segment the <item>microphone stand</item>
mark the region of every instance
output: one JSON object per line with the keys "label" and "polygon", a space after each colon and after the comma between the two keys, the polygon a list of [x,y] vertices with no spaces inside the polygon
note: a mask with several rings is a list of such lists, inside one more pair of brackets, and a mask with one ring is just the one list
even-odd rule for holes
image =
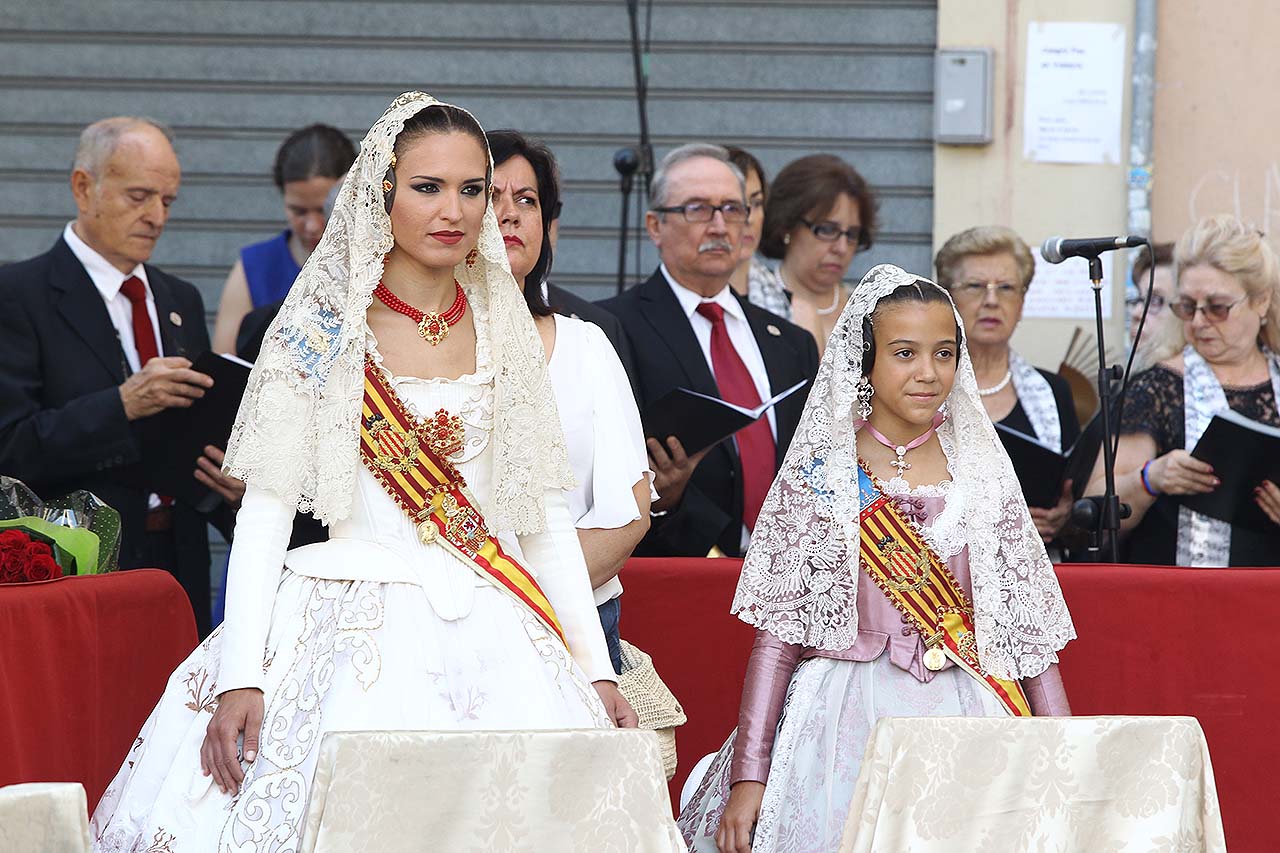
{"label": "microphone stand", "polygon": [[628,215],[634,176],[641,163],[634,148],[623,148],[616,152],[613,159],[613,164],[620,177],[621,207],[619,232],[618,253],[617,293],[621,294],[625,287],[625,275],[627,255]]}
{"label": "microphone stand", "polygon": [[1105,549],[1109,562],[1118,563],[1118,545],[1121,520],[1130,516],[1130,507],[1120,502],[1115,483],[1113,430],[1110,412],[1112,382],[1120,377],[1119,366],[1108,366],[1106,362],[1102,297],[1103,268],[1099,254],[1088,256],[1090,278],[1094,295],[1096,330],[1098,356],[1098,386],[1103,435],[1102,443],[1105,482],[1104,495],[1082,498],[1073,505],[1073,519],[1090,531],[1093,539],[1091,551]]}
{"label": "microphone stand", "polygon": [[[647,199],[650,179],[653,173],[653,157],[647,113],[648,53],[648,32],[642,45],[639,28],[639,0],[627,0],[634,80],[639,127],[638,146],[621,149],[614,154],[614,166],[621,179],[622,207],[619,236],[617,292],[621,293],[625,287],[626,243],[628,236],[628,209],[634,176],[639,175],[639,191],[641,201]],[[648,1],[646,26],[651,22],[652,0]],[[640,253],[639,240],[637,236],[637,259]]]}

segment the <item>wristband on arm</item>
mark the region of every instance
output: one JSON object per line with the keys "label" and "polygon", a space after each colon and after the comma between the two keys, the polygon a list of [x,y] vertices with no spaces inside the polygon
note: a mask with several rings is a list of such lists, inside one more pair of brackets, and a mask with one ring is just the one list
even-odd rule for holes
{"label": "wristband on arm", "polygon": [[1153,497],[1159,497],[1161,493],[1155,490],[1151,484],[1149,478],[1148,469],[1155,460],[1151,459],[1144,464],[1141,470],[1140,476],[1142,485],[1147,494]]}

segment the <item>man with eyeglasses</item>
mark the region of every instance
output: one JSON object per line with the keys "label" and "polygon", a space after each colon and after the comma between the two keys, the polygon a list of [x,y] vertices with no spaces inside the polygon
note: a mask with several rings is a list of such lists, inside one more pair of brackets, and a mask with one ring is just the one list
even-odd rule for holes
{"label": "man with eyeglasses", "polygon": [[[733,292],[728,283],[738,259],[744,227],[752,213],[745,200],[744,178],[720,145],[690,144],[673,150],[662,161],[654,177],[646,226],[662,260],[658,270],[644,283],[600,304],[621,320],[635,356],[637,401],[642,410],[675,388],[682,387],[752,408],[776,393],[817,374],[818,352],[812,336],[784,319],[755,306]],[[658,499],[653,503],[651,528],[635,553],[642,556],[702,556],[716,552],[733,556],[744,554],[754,522],[801,416],[805,393],[788,396],[755,423],[736,433],[733,439],[689,455],[674,436],[647,439]]]}

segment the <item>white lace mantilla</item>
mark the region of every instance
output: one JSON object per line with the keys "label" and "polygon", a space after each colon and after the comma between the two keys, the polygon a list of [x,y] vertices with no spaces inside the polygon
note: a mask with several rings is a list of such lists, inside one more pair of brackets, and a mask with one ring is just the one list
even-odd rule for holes
{"label": "white lace mantilla", "polygon": [[1009,351],[1009,368],[1016,395],[1039,441],[1059,453],[1063,451],[1062,444],[1061,423],[1056,401],[1050,384],[1038,370],[1014,351]]}
{"label": "white lace mantilla", "polygon": [[[863,348],[862,322],[884,295],[923,280],[889,264],[872,268],[847,303],[829,341],[803,415],[781,469],[768,494],[745,561],[731,610],[744,621],[785,641],[824,650],[846,650],[856,641],[859,522],[855,420],[856,382],[861,375]],[[968,545],[980,659],[986,672],[1004,678],[1030,678],[1057,661],[1057,651],[1076,635],[1049,558],[1031,519],[1012,466],[981,403],[971,363],[962,346],[954,388],[947,400],[948,416],[938,432],[951,474],[946,511],[925,535],[943,558]]]}
{"label": "white lace mantilla", "polygon": [[[1229,408],[1225,392],[1211,367],[1193,347],[1189,345],[1183,350],[1184,370],[1184,407],[1185,449],[1191,452],[1215,415]],[[1232,535],[1231,524],[1193,511],[1185,506],[1179,506],[1176,565],[1200,567],[1229,567]],[[1275,399],[1280,407],[1280,359],[1269,350],[1264,349]]]}
{"label": "white lace mantilla", "polygon": [[[269,331],[250,379],[228,447],[224,467],[226,473],[274,492],[329,524],[349,516],[359,467],[358,436],[366,338],[365,317],[393,240],[381,186],[391,162],[394,143],[407,119],[438,101],[423,93],[411,92],[398,96],[369,131],[341,189],[321,242],[304,266]],[[572,488],[573,480],[540,340],[510,269],[492,205],[486,210],[475,256],[454,271],[478,317],[487,315],[494,390],[494,493],[489,528],[525,534],[539,532],[546,526],[543,492],[548,487]]]}

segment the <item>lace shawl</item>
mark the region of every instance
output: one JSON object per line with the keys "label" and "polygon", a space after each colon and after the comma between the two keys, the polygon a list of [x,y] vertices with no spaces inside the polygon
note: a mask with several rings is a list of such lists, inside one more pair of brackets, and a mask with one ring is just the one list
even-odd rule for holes
{"label": "lace shawl", "polygon": [[[867,274],[845,307],[829,341],[803,415],[782,466],[768,494],[747,554],[731,610],[742,620],[787,642],[830,651],[847,649],[856,640],[859,519],[855,417],[857,379],[861,376],[863,345],[862,322],[884,295],[919,278],[891,265],[879,265]],[[952,477],[945,522],[923,532],[942,559],[968,545],[980,660],[986,672],[1009,679],[1036,676],[1057,660],[1056,652],[1076,635],[1049,558],[1033,523],[1010,462],[981,403],[969,356],[962,346],[954,388],[947,401],[948,416],[938,433]]]}
{"label": "lace shawl", "polygon": [[[228,474],[274,492],[328,524],[349,516],[360,462],[358,448],[368,307],[394,240],[381,186],[391,162],[394,143],[407,119],[438,101],[418,91],[398,96],[365,136],[357,159],[342,184],[324,235],[299,275],[267,333],[229,440],[224,468]],[[511,272],[491,203],[486,210],[475,256],[454,270],[478,317],[487,316],[494,376],[494,493],[488,521],[491,531],[540,532],[545,526],[544,488],[573,486],[563,435],[537,332]]]}
{"label": "lace shawl", "polygon": [[1009,355],[1010,375],[1018,398],[1039,441],[1058,452],[1062,453],[1061,421],[1053,391],[1048,381],[1028,362],[1014,351],[1010,350]]}

